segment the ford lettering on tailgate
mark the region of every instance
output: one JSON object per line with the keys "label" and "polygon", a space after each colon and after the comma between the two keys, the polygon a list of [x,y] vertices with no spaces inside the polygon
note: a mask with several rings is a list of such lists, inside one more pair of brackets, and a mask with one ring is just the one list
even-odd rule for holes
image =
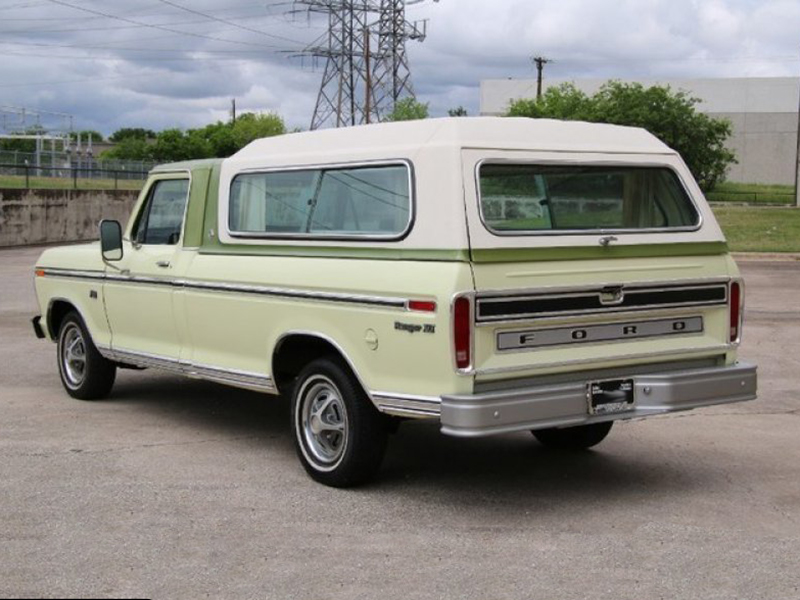
{"label": "ford lettering on tailgate", "polygon": [[502,351],[583,343],[604,342],[651,337],[684,334],[703,333],[703,318],[699,316],[694,317],[677,318],[592,325],[531,329],[522,331],[502,332],[497,335],[497,350]]}

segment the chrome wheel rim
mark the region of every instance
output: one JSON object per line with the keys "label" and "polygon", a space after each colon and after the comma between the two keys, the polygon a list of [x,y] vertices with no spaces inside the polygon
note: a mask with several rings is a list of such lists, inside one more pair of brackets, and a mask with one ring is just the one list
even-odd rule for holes
{"label": "chrome wheel rim", "polygon": [[85,378],[87,362],[86,355],[86,344],[82,333],[79,327],[75,323],[70,323],[63,331],[61,337],[61,360],[62,372],[67,383],[72,388],[77,388],[82,384]]}
{"label": "chrome wheel rim", "polygon": [[300,400],[298,408],[298,423],[302,446],[307,458],[323,470],[329,470],[335,467],[342,458],[346,447],[348,436],[348,422],[346,409],[339,390],[331,380],[322,376],[314,376],[306,382],[300,392]]}

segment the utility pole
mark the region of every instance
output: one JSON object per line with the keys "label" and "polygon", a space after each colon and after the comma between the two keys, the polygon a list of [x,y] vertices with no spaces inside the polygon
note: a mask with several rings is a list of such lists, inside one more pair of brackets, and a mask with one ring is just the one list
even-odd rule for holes
{"label": "utility pole", "polygon": [[552,62],[551,60],[540,56],[532,57],[532,62],[536,65],[537,71],[537,101],[541,100],[542,95],[542,91],[543,75],[544,65]]}
{"label": "utility pole", "polygon": [[798,120],[797,143],[797,148],[795,160],[795,206],[800,208],[800,89],[798,95],[799,96],[798,103]]}
{"label": "utility pole", "polygon": [[235,125],[237,116],[236,109],[236,100],[234,97],[231,101],[231,121],[233,125],[234,123]]}
{"label": "utility pole", "polygon": [[366,75],[365,90],[366,97],[365,100],[365,123],[370,125],[371,121],[372,105],[371,98],[372,94],[371,67],[371,44],[369,27],[364,27],[365,70]]}

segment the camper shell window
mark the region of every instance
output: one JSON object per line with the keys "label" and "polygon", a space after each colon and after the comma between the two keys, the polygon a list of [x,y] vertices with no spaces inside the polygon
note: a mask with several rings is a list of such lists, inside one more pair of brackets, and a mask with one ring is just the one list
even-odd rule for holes
{"label": "camper shell window", "polygon": [[482,163],[478,168],[481,214],[486,227],[494,233],[502,235],[537,234],[569,232],[577,233],[618,231],[622,232],[694,230],[700,226],[699,212],[674,171],[665,167],[521,164]]}

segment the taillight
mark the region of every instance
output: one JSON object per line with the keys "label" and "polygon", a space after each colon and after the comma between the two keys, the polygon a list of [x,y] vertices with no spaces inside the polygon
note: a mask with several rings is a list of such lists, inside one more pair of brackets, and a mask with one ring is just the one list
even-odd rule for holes
{"label": "taillight", "polygon": [[458,297],[454,303],[454,313],[453,317],[454,329],[454,346],[456,367],[459,369],[468,369],[471,365],[471,305],[469,299],[465,297]]}
{"label": "taillight", "polygon": [[743,298],[742,287],[741,283],[737,281],[733,281],[730,285],[729,298],[729,308],[730,322],[729,339],[732,343],[740,341],[742,321]]}
{"label": "taillight", "polygon": [[437,305],[435,301],[428,301],[410,300],[407,304],[407,308],[409,311],[422,312],[436,312]]}

